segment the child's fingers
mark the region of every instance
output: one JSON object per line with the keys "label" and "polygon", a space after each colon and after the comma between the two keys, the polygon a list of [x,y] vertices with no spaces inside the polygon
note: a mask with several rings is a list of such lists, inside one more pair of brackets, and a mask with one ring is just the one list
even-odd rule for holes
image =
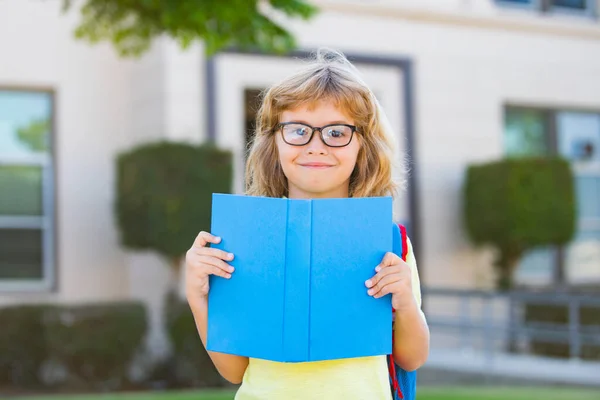
{"label": "child's fingers", "polygon": [[397,264],[399,260],[401,260],[395,253],[391,252],[387,252],[378,266],[382,268],[388,266],[392,265]]}
{"label": "child's fingers", "polygon": [[207,271],[209,275],[213,275],[222,277],[227,279],[231,278],[231,274],[218,267],[210,265],[207,266]]}
{"label": "child's fingers", "polygon": [[220,269],[225,272],[230,273],[234,272],[234,267],[226,263],[220,259],[215,257],[209,256],[200,256],[199,259],[200,262],[208,266],[212,266]]}
{"label": "child's fingers", "polygon": [[402,275],[397,273],[393,273],[385,276],[375,285],[370,289],[369,289],[367,293],[372,296],[377,297],[375,298],[379,297],[390,292],[385,292],[386,287],[391,285],[402,280]]}
{"label": "child's fingers", "polygon": [[229,261],[233,260],[234,256],[233,254],[220,249],[212,248],[198,247],[194,247],[195,253],[201,256],[210,256],[224,260]]}
{"label": "child's fingers", "polygon": [[371,288],[379,283],[381,279],[390,274],[392,274],[400,272],[400,268],[396,268],[396,265],[391,265],[393,266],[389,266],[381,268],[379,265],[376,269],[377,273],[376,275],[375,275],[370,279],[365,282],[365,285],[370,288]]}
{"label": "child's fingers", "polygon": [[374,298],[380,298],[386,295],[390,294],[397,293],[399,289],[401,284],[402,284],[400,279],[399,281],[394,282],[384,285],[381,290],[373,295]]}
{"label": "child's fingers", "polygon": [[199,247],[204,247],[209,243],[219,243],[221,240],[221,238],[204,231],[201,231],[197,236],[193,244],[194,246]]}

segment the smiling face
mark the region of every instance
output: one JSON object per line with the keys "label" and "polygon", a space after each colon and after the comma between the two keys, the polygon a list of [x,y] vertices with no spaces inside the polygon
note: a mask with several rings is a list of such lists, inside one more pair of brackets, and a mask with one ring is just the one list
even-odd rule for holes
{"label": "smiling face", "polygon": [[[302,146],[294,146],[287,143],[283,140],[281,129],[276,132],[276,142],[281,166],[288,182],[288,198],[341,198],[348,197],[350,178],[355,166],[360,146],[359,135],[355,133],[347,147],[330,147],[323,143],[318,131],[315,131],[309,143]],[[305,105],[284,111],[281,116],[280,123],[297,122],[316,127],[321,127],[332,124],[345,124],[354,125],[354,121],[338,108],[334,102],[327,100],[322,100],[310,105]]]}

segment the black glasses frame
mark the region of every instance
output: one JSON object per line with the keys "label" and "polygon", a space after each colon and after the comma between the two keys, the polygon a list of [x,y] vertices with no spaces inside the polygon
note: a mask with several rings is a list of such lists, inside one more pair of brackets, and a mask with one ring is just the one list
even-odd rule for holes
{"label": "black glasses frame", "polygon": [[[358,128],[354,125],[338,123],[336,124],[330,124],[320,127],[315,127],[308,125],[304,123],[296,122],[284,122],[278,124],[274,130],[275,131],[281,131],[282,138],[284,141],[286,143],[293,146],[303,146],[307,144],[311,141],[315,131],[319,131],[320,136],[322,141],[326,146],[335,148],[339,148],[348,146],[351,142],[353,138],[355,132],[359,132]],[[329,145],[325,140],[323,136],[323,129],[327,128],[332,126],[343,126],[351,128],[351,135],[349,141],[345,145],[335,146]],[[287,142],[282,128],[287,125],[301,125],[311,129],[310,135],[306,143],[300,144],[296,144]]]}

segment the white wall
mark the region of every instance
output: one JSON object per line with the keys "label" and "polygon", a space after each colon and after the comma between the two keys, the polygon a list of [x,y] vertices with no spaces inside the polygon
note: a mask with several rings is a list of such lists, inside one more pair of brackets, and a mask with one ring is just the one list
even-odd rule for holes
{"label": "white wall", "polygon": [[205,74],[203,53],[204,49],[202,45],[194,45],[184,51],[180,49],[179,45],[170,40],[164,40],[165,78],[165,91],[166,103],[165,114],[166,118],[165,133],[171,140],[177,140],[195,142],[201,142],[207,137],[206,124],[205,94],[202,86],[205,78]]}
{"label": "white wall", "polygon": [[118,59],[108,45],[92,46],[73,39],[74,15],[60,15],[61,2],[8,0],[0,2],[0,86],[49,88],[55,91],[56,127],[56,225],[57,293],[0,293],[0,303],[31,301],[91,301],[123,298],[128,295],[128,282],[124,254],[119,246],[113,218],[114,154],[130,144],[131,108],[131,63]]}

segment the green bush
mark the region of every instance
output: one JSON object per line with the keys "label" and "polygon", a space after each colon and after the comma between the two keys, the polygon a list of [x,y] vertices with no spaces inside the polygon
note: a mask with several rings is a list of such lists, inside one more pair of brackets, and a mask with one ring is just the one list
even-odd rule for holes
{"label": "green bush", "polygon": [[[217,148],[210,143],[197,146],[190,144],[162,141],[142,145],[121,154],[117,157],[117,191],[115,209],[121,244],[128,249],[154,251],[166,258],[174,272],[168,294],[169,299],[179,284],[178,274],[181,261],[194,239],[201,230],[211,231],[212,193],[230,193],[233,173],[231,153]],[[215,370],[198,336],[188,305],[170,301],[164,304],[168,323],[167,327],[174,350],[172,359],[155,367],[149,378],[157,384],[207,386],[221,386],[223,381]]]}
{"label": "green bush", "polygon": [[188,304],[177,299],[173,295],[169,295],[166,304],[166,318],[167,331],[173,350],[171,363],[174,385],[179,386],[204,387],[220,387],[228,385],[227,381],[219,374],[206,351],[198,334],[193,315]]}
{"label": "green bush", "polygon": [[571,240],[575,232],[576,213],[573,176],[568,161],[558,158],[531,158],[529,159],[509,159],[468,167],[464,189],[464,221],[468,235],[475,244],[492,244],[498,251],[498,257],[495,264],[498,270],[498,287],[504,289],[511,288],[513,272],[524,252],[539,246],[564,244]]}
{"label": "green bush", "polygon": [[147,320],[145,307],[140,303],[114,303],[57,307],[45,320],[45,337],[50,359],[67,369],[71,381],[93,386],[118,387],[127,381],[128,368],[132,359],[141,348],[147,329]]}
{"label": "green bush", "polygon": [[116,215],[122,243],[127,248],[139,250],[153,250],[164,256],[175,266],[183,256],[200,230],[210,230],[212,198],[212,193],[227,193],[231,192],[232,168],[232,157],[230,152],[220,150],[210,144],[198,146],[187,144],[162,141],[161,142],[142,145],[119,155],[117,161],[117,184]]}
{"label": "green bush", "polygon": [[47,357],[47,349],[44,339],[43,319],[45,314],[52,307],[44,305],[22,305],[0,308],[0,384],[18,387],[34,387],[42,385],[40,370],[41,365]]}
{"label": "green bush", "polygon": [[[116,388],[127,381],[128,367],[136,352],[140,349],[147,327],[145,307],[140,303],[124,302],[120,303],[73,306],[45,305],[20,305],[0,309],[0,384],[16,388],[33,389],[58,383],[59,386],[96,389]],[[64,376],[56,382],[48,383],[43,377],[44,366],[54,369],[64,371]]]}

